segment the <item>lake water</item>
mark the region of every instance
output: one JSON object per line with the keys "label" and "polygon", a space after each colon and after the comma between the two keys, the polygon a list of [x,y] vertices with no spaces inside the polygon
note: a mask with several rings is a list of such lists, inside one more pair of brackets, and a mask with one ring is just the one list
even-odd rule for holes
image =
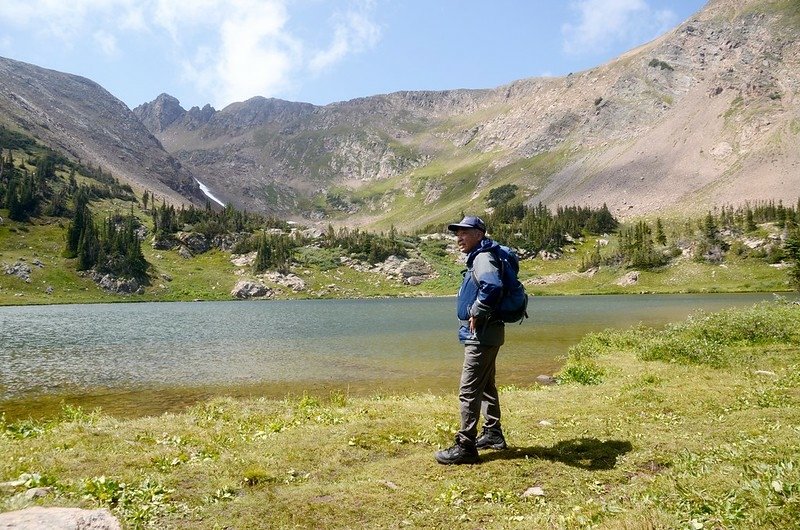
{"label": "lake water", "polygon": [[[215,395],[282,397],[307,393],[325,395],[334,389],[354,394],[454,391],[457,387],[463,351],[457,340],[453,298],[112,304],[0,307],[0,408],[8,419],[29,416],[40,417],[56,413],[62,401],[120,416],[133,416],[175,410]],[[507,339],[498,361],[498,385],[530,385],[538,375],[557,372],[568,349],[586,333],[611,327],[624,328],[641,323],[656,327],[682,319],[694,311],[749,305],[774,296],[770,294],[712,294],[704,295],[660,295],[531,297],[529,311],[531,318],[521,325],[507,325]]]}

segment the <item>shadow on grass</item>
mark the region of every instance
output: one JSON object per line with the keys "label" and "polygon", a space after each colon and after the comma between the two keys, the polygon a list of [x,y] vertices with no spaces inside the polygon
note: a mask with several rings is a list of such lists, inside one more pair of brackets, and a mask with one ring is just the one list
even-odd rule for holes
{"label": "shadow on grass", "polygon": [[510,447],[506,450],[482,453],[480,461],[506,460],[531,458],[547,460],[563,463],[567,465],[588,470],[606,470],[614,468],[618,457],[632,450],[632,445],[629,441],[613,440],[603,441],[593,438],[581,438],[562,441],[550,447],[539,446],[523,448]]}

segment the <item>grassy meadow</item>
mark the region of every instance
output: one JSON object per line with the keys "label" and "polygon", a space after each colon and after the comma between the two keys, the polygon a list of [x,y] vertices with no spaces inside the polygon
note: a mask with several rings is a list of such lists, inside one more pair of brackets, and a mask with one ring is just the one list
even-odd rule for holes
{"label": "grassy meadow", "polygon": [[[734,529],[795,528],[800,512],[800,306],[779,300],[742,310],[697,315],[661,330],[640,328],[591,334],[572,349],[555,385],[500,389],[509,450],[483,452],[480,465],[447,467],[434,463],[433,451],[451,444],[458,420],[457,395],[379,395],[355,398],[338,392],[323,400],[300,394],[277,401],[217,399],[175,414],[124,420],[65,406],[57,419],[0,423],[0,482],[15,482],[0,488],[0,507],[4,512],[33,504],[109,508],[129,528],[475,528]],[[31,487],[46,487],[47,494],[31,502],[21,494]]]}
{"label": "grassy meadow", "polygon": [[[31,269],[30,283],[14,275],[0,273],[0,305],[155,301],[233,300],[230,291],[240,278],[254,277],[249,267],[235,267],[230,260],[231,253],[214,249],[187,259],[174,250],[155,250],[149,243],[149,237],[141,246],[150,266],[150,283],[142,294],[125,295],[107,293],[91,280],[77,272],[75,260],[62,257],[66,239],[67,220],[43,217],[24,224],[8,220],[5,210],[0,209],[0,264],[26,263]],[[520,278],[528,284],[528,292],[537,295],[613,294],[719,292],[779,292],[791,290],[786,269],[770,265],[764,259],[740,258],[730,255],[719,265],[686,258],[676,258],[671,264],[657,269],[640,271],[636,284],[623,286],[615,283],[629,271],[624,267],[601,267],[592,275],[578,274],[582,261],[594,251],[598,236],[588,236],[569,247],[558,260],[527,259],[521,262]],[[378,273],[358,271],[339,263],[337,254],[329,249],[306,247],[297,250],[291,272],[305,281],[307,289],[298,293],[266,280],[265,284],[274,289],[274,298],[348,298],[408,296],[449,296],[455,294],[461,279],[461,265],[456,262],[456,256],[446,251],[447,241],[424,241],[416,244],[416,252],[436,270],[436,277],[417,286],[409,286]],[[129,203],[102,203],[97,209],[99,218],[130,208]],[[147,226],[151,219],[138,209],[137,214]],[[612,247],[617,235],[608,236]]]}

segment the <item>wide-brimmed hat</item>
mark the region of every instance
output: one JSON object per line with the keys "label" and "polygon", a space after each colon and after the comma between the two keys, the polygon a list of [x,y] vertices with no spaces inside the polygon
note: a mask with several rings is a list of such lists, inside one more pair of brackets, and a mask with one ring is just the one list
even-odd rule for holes
{"label": "wide-brimmed hat", "polygon": [[448,225],[448,230],[452,231],[456,231],[460,228],[475,228],[480,230],[485,233],[486,231],[486,226],[484,221],[480,217],[474,216],[466,216],[458,223]]}

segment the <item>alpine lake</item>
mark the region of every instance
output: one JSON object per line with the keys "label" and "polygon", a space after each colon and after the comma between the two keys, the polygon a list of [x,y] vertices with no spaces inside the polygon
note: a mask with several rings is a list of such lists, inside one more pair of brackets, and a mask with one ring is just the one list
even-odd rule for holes
{"label": "alpine lake", "polygon": [[[96,304],[0,307],[0,412],[9,421],[25,417],[44,418],[57,415],[65,403],[123,418],[177,411],[215,396],[283,398],[307,394],[323,397],[335,392],[356,395],[432,393],[456,392],[464,350],[456,339],[455,298],[399,298],[395,299]],[[608,328],[626,328],[640,324],[658,328],[699,311],[714,311],[775,298],[771,293],[732,294],[557,296],[530,297],[528,321],[507,325],[506,344],[501,348],[497,369],[497,385],[531,386],[539,375],[556,373],[565,360],[568,349],[587,333]]]}

